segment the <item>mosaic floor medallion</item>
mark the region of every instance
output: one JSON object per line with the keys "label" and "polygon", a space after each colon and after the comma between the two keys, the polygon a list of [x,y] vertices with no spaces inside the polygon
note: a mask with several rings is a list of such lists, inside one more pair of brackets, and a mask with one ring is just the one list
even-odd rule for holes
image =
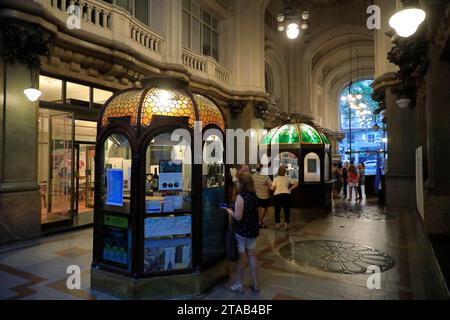
{"label": "mosaic floor medallion", "polygon": [[311,240],[305,241],[293,242],[282,247],[279,251],[282,257],[299,265],[312,268],[326,272],[345,274],[360,274],[366,273],[368,266],[378,266],[382,272],[392,268],[395,264],[394,259],[388,255],[373,248],[353,243],[330,240]]}

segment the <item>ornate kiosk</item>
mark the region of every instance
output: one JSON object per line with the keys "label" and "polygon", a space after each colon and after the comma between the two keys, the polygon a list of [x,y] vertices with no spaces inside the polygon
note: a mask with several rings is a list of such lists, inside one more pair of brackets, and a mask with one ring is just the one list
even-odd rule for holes
{"label": "ornate kiosk", "polygon": [[279,165],[284,165],[288,168],[287,173],[293,180],[299,180],[299,187],[292,192],[292,207],[308,209],[311,208],[320,208],[327,212],[332,211],[332,185],[333,181],[331,176],[330,145],[328,138],[320,131],[306,124],[297,122],[288,124],[274,128],[261,138],[260,147],[262,153],[270,154],[274,146],[277,146],[279,155],[274,158],[274,176],[276,176]]}
{"label": "ornate kiosk", "polygon": [[[175,79],[155,78],[145,81],[142,89],[131,89],[119,92],[107,101],[99,117],[96,156],[95,214],[94,223],[94,248],[91,275],[91,285],[93,289],[126,298],[163,298],[184,297],[197,295],[228,275],[225,259],[225,234],[227,218],[219,208],[219,202],[225,201],[225,166],[223,160],[223,140],[225,124],[220,108],[209,98],[190,92],[185,82]],[[190,142],[200,143],[204,150],[219,137],[222,150],[212,162],[194,161],[195,154]],[[174,140],[173,133],[176,129],[180,133]]]}

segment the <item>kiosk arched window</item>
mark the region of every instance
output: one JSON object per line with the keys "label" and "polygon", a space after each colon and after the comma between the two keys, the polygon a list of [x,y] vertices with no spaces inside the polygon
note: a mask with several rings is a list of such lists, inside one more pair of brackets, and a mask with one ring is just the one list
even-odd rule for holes
{"label": "kiosk arched window", "polygon": [[320,182],[321,178],[320,176],[321,174],[321,162],[319,157],[316,153],[312,152],[306,155],[304,159],[304,181],[307,182]]}

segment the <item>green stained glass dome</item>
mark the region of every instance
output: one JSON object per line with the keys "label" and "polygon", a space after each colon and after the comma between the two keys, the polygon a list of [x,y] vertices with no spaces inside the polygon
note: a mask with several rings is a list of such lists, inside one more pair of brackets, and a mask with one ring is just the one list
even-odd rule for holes
{"label": "green stained glass dome", "polygon": [[271,129],[266,135],[264,135],[261,141],[261,145],[280,144],[329,144],[329,140],[327,138],[323,133],[308,125],[303,123],[292,123]]}

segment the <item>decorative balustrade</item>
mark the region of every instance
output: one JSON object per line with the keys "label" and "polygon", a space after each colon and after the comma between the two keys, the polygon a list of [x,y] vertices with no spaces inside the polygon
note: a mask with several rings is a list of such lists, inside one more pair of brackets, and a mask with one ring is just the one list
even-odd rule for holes
{"label": "decorative balustrade", "polygon": [[229,83],[230,81],[230,71],[229,71],[218,65],[216,65],[215,68],[215,72],[216,78],[226,83]]}
{"label": "decorative balustrade", "polygon": [[[68,10],[71,5],[73,5],[79,8],[79,14],[82,22],[88,23],[104,28],[111,29],[111,18],[112,12],[108,5],[97,1],[81,0],[40,0],[39,2],[45,6],[49,6],[52,11],[59,11],[64,14],[68,14]],[[76,16],[78,13],[76,10],[75,12]],[[74,12],[71,9],[70,12]]]}
{"label": "decorative balustrade", "polygon": [[155,52],[160,53],[161,44],[164,40],[163,38],[152,32],[147,29],[149,28],[141,25],[143,24],[136,21],[130,21],[130,26],[129,30],[131,39],[135,41],[142,46]]}
{"label": "decorative balustrade", "polygon": [[[136,19],[123,9],[105,2],[96,0],[37,0],[41,5],[44,8],[65,24],[68,20],[69,14],[73,10],[68,10],[71,5],[75,5],[75,15],[79,15],[81,23],[80,26],[83,31],[106,39],[107,40],[121,43],[134,49],[140,53],[161,61],[163,60],[162,53],[162,49],[165,39],[140,21]],[[231,77],[231,73],[220,65],[215,59],[197,53],[183,47],[181,63],[196,76],[206,79],[214,81],[220,85],[230,85]]]}
{"label": "decorative balustrade", "polygon": [[183,49],[182,57],[183,65],[189,68],[205,73],[207,73],[207,65],[208,61],[207,61],[206,57],[197,54],[187,49]]}
{"label": "decorative balustrade", "polygon": [[213,58],[197,54],[189,49],[183,48],[182,59],[183,65],[194,72],[202,74],[202,76],[205,76],[210,79],[220,81],[218,82],[229,84],[230,82],[230,72],[218,64]]}

